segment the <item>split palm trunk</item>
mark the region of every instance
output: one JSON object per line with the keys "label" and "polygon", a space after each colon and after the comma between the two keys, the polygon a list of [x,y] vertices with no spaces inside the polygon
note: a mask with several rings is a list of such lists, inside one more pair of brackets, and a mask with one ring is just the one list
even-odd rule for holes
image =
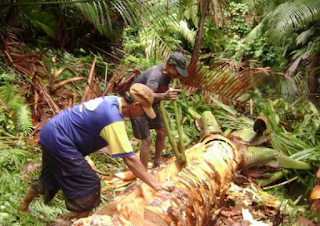
{"label": "split palm trunk", "polygon": [[[112,216],[114,222],[122,222],[126,220],[137,226],[154,225],[158,226],[165,225],[186,225],[190,226],[205,225],[211,220],[214,213],[219,207],[219,197],[226,193],[228,189],[232,174],[237,168],[242,159],[240,152],[228,139],[219,134],[205,136],[201,142],[186,150],[187,166],[181,170],[177,161],[173,161],[164,168],[157,172],[154,176],[158,181],[165,181],[168,179],[174,182],[176,190],[169,192],[164,191],[156,193],[149,187],[142,183],[131,190],[126,191],[113,202],[101,208],[95,214]],[[113,225],[127,225],[117,223]]]}
{"label": "split palm trunk", "polygon": [[[185,151],[187,163],[186,167],[181,169],[177,160],[175,158],[163,168],[153,175],[159,181],[163,182],[170,179],[175,185],[175,190],[171,192],[162,191],[157,193],[145,184],[137,182],[136,186],[133,186],[117,197],[117,199],[98,210],[87,222],[91,222],[98,219],[109,225],[162,226],[197,226],[208,225],[220,208],[219,204],[227,192],[232,179],[232,175],[237,169],[246,165],[243,160],[246,159],[253,165],[253,158],[244,158],[246,152],[250,153],[249,146],[244,142],[232,141],[223,136],[219,127],[216,126],[216,121],[208,119],[214,116],[206,113],[202,117],[205,130],[203,139],[197,144]],[[91,225],[89,224],[73,224],[76,225]],[[270,157],[263,156],[266,160]],[[270,155],[274,156],[273,151]]]}
{"label": "split palm trunk", "polygon": [[[205,225],[212,220],[212,216],[219,207],[220,197],[227,192],[234,171],[238,168],[238,164],[242,162],[242,150],[238,148],[229,140],[222,135],[220,129],[212,131],[212,126],[205,127],[211,130],[204,133],[215,133],[205,135],[201,142],[186,150],[186,157],[187,163],[186,167],[181,170],[178,162],[175,158],[163,168],[153,175],[159,181],[171,180],[175,185],[175,190],[171,192],[162,191],[157,193],[145,184],[141,183],[133,188],[127,190],[111,203],[103,207],[95,213],[99,215],[108,215],[111,219],[107,219],[114,225],[128,225],[129,222],[137,226],[154,225],[158,226],[165,225],[189,225],[187,226]],[[207,120],[204,120],[205,125],[209,125]],[[91,216],[93,220],[99,216]]]}

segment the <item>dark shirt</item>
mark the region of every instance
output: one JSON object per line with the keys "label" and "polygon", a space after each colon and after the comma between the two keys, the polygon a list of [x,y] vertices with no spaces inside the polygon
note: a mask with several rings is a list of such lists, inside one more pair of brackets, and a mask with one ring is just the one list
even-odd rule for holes
{"label": "dark shirt", "polygon": [[141,74],[134,82],[135,83],[140,83],[144,84],[150,88],[154,90],[154,92],[158,93],[162,93],[166,92],[169,88],[169,84],[171,80],[171,78],[169,77],[164,77],[163,74],[163,64],[159,64],[161,65],[156,65],[148,69]]}

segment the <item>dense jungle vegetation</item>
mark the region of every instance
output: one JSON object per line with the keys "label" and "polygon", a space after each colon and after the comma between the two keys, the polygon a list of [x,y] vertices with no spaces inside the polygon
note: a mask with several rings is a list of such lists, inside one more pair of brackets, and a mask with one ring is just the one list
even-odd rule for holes
{"label": "dense jungle vegetation", "polygon": [[[17,210],[17,205],[27,190],[28,184],[39,175],[41,168],[41,151],[37,143],[37,133],[46,121],[62,110],[84,100],[111,93],[119,94],[129,87],[134,78],[150,66],[164,62],[172,51],[181,51],[188,57],[190,78],[177,82],[177,86],[183,89],[177,102],[182,116],[184,138],[187,148],[196,143],[202,138],[197,126],[201,112],[212,110],[225,135],[238,130],[251,129],[256,118],[263,115],[268,123],[267,133],[268,141],[265,145],[279,151],[292,159],[307,163],[310,167],[299,170],[290,165],[268,164],[273,169],[257,167],[254,172],[242,172],[252,181],[265,185],[285,183],[268,191],[290,206],[282,213],[294,220],[302,215],[316,223],[320,222],[318,214],[311,210],[310,193],[317,183],[316,173],[320,163],[320,115],[319,111],[320,59],[320,0],[136,0],[2,0],[0,4],[0,153],[0,225],[46,225],[66,211],[62,193],[48,205],[44,205],[40,198],[32,204],[35,214],[20,214]],[[91,157],[98,169],[112,175],[123,170],[125,166],[121,160],[115,160],[102,153],[94,153]],[[164,102],[171,119],[170,124],[174,136],[179,137],[174,118],[174,110],[171,102]],[[127,130],[135,151],[139,151],[139,142],[133,139],[131,126],[128,121]],[[111,200],[114,189],[109,188],[103,192],[103,204]],[[170,145],[167,141],[164,155],[173,156]],[[294,225],[280,221],[278,225]]]}

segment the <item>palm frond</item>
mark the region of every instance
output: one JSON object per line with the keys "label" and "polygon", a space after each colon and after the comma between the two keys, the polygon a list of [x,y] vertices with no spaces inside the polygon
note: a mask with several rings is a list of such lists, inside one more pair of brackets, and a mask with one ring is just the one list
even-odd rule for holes
{"label": "palm frond", "polygon": [[298,152],[290,156],[293,159],[301,161],[306,161],[311,163],[311,162],[319,164],[320,160],[319,157],[320,157],[319,153],[320,151],[320,147],[318,146],[310,148],[309,148]]}
{"label": "palm frond", "polygon": [[[269,134],[270,141],[274,149],[281,151],[285,154],[290,156],[295,154],[301,151],[304,151],[319,146],[315,139],[315,134],[318,128],[314,128],[314,122],[320,123],[318,112],[312,103],[305,98],[298,98],[290,106],[285,99],[278,99],[274,101],[268,100],[263,108],[262,113],[267,119],[268,123],[267,129]],[[299,115],[302,111],[305,115],[302,120],[300,120],[296,123],[291,123],[289,124],[288,119],[290,119],[289,112],[292,114]],[[291,126],[291,132],[289,132],[284,128],[282,122]]]}
{"label": "palm frond", "polygon": [[190,30],[186,22],[182,20],[178,23],[176,23],[172,24],[176,26],[176,30],[192,45],[194,45],[196,33],[194,30]]}
{"label": "palm frond", "polygon": [[76,3],[74,4],[81,12],[87,19],[87,20],[91,22],[100,33],[106,36],[111,35],[109,34],[113,31],[111,18],[110,15],[110,10],[111,12],[110,6],[109,6],[104,2],[96,1],[92,1],[94,2],[80,3]]}
{"label": "palm frond", "polygon": [[[165,26],[164,19],[165,16],[172,20],[175,18],[171,14],[167,14],[168,10],[167,5],[168,1],[146,1],[138,0],[140,1],[120,0],[111,1],[103,0],[57,0],[39,1],[36,0],[32,1],[23,1],[18,3],[10,4],[13,6],[18,6],[22,5],[26,6],[56,4],[71,4],[78,8],[87,20],[90,21],[101,34],[108,36],[114,32],[114,21],[111,20],[116,14],[120,14],[126,25],[135,26],[142,25],[142,21],[147,21],[151,24],[157,24],[160,26]],[[170,7],[177,7],[178,1],[170,1]],[[49,27],[44,24],[37,24],[48,31]]]}
{"label": "palm frond", "polygon": [[296,39],[296,44],[297,46],[306,44],[309,40],[310,36],[312,36],[315,32],[315,30],[312,26],[311,28],[299,34],[297,38]]}
{"label": "palm frond", "polygon": [[[319,20],[320,16],[320,1],[308,0],[295,0],[293,1],[288,1],[281,4],[273,11],[269,11],[260,23],[249,33],[245,39],[247,42],[253,40],[264,32],[267,31],[273,38],[288,34],[295,29],[299,29],[303,27]],[[302,41],[304,36],[309,33],[305,33],[298,38]]]}
{"label": "palm frond", "polygon": [[171,50],[167,42],[159,35],[155,29],[149,28],[151,29],[146,30],[146,29],[141,32],[140,33],[140,42],[144,45],[145,49],[145,55],[147,59],[151,59],[150,58],[154,53],[156,49],[157,55],[161,57],[160,58],[164,59],[168,58],[168,57],[171,52]]}
{"label": "palm frond", "polygon": [[60,200],[60,205],[58,206],[49,206],[45,204],[42,202],[36,202],[33,204],[35,211],[39,213],[43,216],[50,221],[54,221],[58,216],[63,214],[64,212],[63,200]]}
{"label": "palm frond", "polygon": [[[268,69],[264,68],[246,68],[239,72],[233,69],[232,66],[228,62],[214,67],[211,69],[206,66],[200,62],[196,64],[188,66],[188,72],[191,76],[181,79],[182,83],[188,87],[191,93],[197,90],[201,90],[204,96],[209,95],[213,95],[219,96],[219,99],[226,103],[240,101],[240,97],[245,94],[253,87],[260,82],[262,78],[268,74]],[[208,102],[211,103],[212,101],[209,97]]]}
{"label": "palm frond", "polygon": [[56,21],[53,15],[54,14],[52,14],[48,12],[35,12],[33,13],[29,12],[28,14],[28,18],[31,23],[36,27],[38,27],[40,28],[47,34],[51,37],[54,37],[55,35],[56,25]]}
{"label": "palm frond", "polygon": [[256,27],[254,27],[244,39],[244,41],[248,43],[248,42],[252,42],[253,41],[260,36],[261,36],[262,33],[269,18],[268,17],[267,15]]}
{"label": "palm frond", "polygon": [[112,2],[112,3],[114,7],[121,15],[124,20],[124,21],[127,26],[130,25],[135,26],[139,24],[140,24],[140,16],[143,11],[141,9],[142,7],[143,5],[140,6],[141,7],[140,9],[138,5],[133,4],[129,1],[114,1],[116,2]]}
{"label": "palm frond", "polygon": [[277,34],[277,36],[280,34],[284,34],[296,29],[317,21],[320,19],[320,1],[310,0],[296,0],[294,1],[288,1],[278,6],[274,12],[270,16],[269,26],[273,28],[271,34]]}

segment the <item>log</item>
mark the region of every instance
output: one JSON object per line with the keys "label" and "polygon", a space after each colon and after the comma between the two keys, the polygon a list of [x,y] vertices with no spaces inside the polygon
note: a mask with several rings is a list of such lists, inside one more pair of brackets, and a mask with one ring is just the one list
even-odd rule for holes
{"label": "log", "polygon": [[[233,173],[240,168],[253,166],[257,163],[264,163],[270,160],[277,160],[278,165],[285,167],[294,167],[298,169],[305,168],[310,168],[310,165],[289,158],[280,154],[276,150],[260,147],[252,147],[248,141],[241,138],[240,134],[230,136],[231,140],[222,135],[219,126],[213,122],[214,117],[211,113],[207,113],[201,118],[206,125],[205,135],[198,144],[197,144],[185,151],[187,163],[185,168],[179,168],[179,161],[175,158],[164,167],[153,175],[155,179],[161,182],[169,180],[175,184],[175,189],[171,192],[161,191],[157,193],[144,183],[138,182],[126,190],[121,194],[112,202],[104,206],[88,219],[81,219],[75,222],[73,226],[89,226],[98,219],[104,222],[115,222],[107,225],[164,226],[197,226],[208,225],[220,210],[220,204],[223,200],[224,195],[227,194]],[[253,130],[250,134],[254,134]]]}
{"label": "log", "polygon": [[[212,216],[219,206],[219,197],[227,192],[229,183],[233,172],[237,169],[238,165],[242,160],[242,156],[232,142],[223,136],[218,134],[212,134],[203,138],[201,142],[186,150],[186,156],[188,165],[180,171],[179,163],[175,160],[167,164],[166,167],[157,172],[154,176],[158,181],[164,181],[169,180],[173,181],[176,186],[175,190],[171,192],[162,191],[157,193],[145,184],[138,183],[135,187],[127,190],[111,203],[104,206],[95,213],[99,215],[107,215],[117,219],[117,223],[121,219],[125,219],[136,226],[154,225],[185,225],[187,226],[204,225],[211,220]],[[74,225],[81,225],[78,220]],[[85,226],[90,224],[81,224]],[[94,219],[94,215],[90,218]]]}

